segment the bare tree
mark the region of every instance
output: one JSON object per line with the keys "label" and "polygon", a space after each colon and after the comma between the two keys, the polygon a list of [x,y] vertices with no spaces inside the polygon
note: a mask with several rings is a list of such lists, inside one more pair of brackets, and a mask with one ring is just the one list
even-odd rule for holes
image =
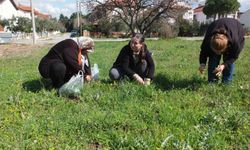
{"label": "bare tree", "polygon": [[[180,3],[180,2],[185,3],[180,0],[81,0],[84,1],[89,6],[88,8],[92,10],[92,13],[99,12],[99,17],[103,17],[104,14],[106,16],[104,17],[113,18],[118,18],[124,22],[128,27],[132,33],[138,32],[143,34],[147,32],[152,24],[157,20],[161,18],[176,18],[176,14],[182,12],[186,11],[188,9],[185,5],[181,4]],[[102,12],[100,16],[100,11],[97,10],[99,10],[103,11]],[[95,15],[96,19],[98,19],[97,15],[96,17]]]}

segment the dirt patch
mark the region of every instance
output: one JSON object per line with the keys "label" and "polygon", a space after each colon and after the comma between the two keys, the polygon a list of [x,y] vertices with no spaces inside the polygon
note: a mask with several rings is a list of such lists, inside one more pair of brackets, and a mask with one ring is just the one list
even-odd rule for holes
{"label": "dirt patch", "polygon": [[0,58],[3,57],[8,57],[13,56],[19,54],[17,55],[24,54],[29,54],[34,50],[40,49],[45,46],[37,45],[31,45],[15,44],[0,44]]}

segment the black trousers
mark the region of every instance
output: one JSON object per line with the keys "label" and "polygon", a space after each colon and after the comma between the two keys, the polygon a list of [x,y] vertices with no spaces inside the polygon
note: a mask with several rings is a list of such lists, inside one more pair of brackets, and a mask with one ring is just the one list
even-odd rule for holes
{"label": "black trousers", "polygon": [[[112,67],[109,72],[110,79],[113,80],[119,80],[124,78],[125,74],[125,73],[122,67]],[[146,61],[143,63],[141,63],[134,67],[136,68],[132,69],[141,77],[143,78],[147,78],[146,77],[148,74],[148,66]],[[133,77],[132,76],[128,76],[132,81]]]}
{"label": "black trousers", "polygon": [[59,88],[70,79],[73,75],[72,73],[68,73],[67,70],[66,65],[64,63],[56,61],[45,64],[41,63],[39,66],[39,71],[41,75],[45,78],[48,78],[52,80],[53,87],[55,88]]}

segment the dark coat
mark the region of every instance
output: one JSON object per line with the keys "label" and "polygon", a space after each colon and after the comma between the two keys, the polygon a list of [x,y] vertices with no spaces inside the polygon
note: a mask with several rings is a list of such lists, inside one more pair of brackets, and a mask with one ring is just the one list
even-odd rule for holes
{"label": "dark coat", "polygon": [[[118,68],[117,67],[121,68],[124,73],[131,78],[136,72],[137,74],[136,70],[138,63],[142,63],[142,59],[137,63],[133,60],[133,51],[130,46],[130,44],[124,46],[121,50],[116,60],[113,65],[114,68]],[[153,79],[155,68],[154,62],[151,55],[152,55],[147,49],[146,44],[144,50],[145,54],[145,58],[143,58],[147,63],[148,67],[148,72],[146,75],[147,78],[149,78]],[[142,51],[141,50],[139,55],[141,55]]]}
{"label": "dark coat", "polygon": [[[51,64],[55,62],[60,62],[65,64],[66,68],[66,75],[72,75],[77,74],[79,70],[82,70],[82,66],[80,65],[78,60],[79,50],[80,50],[78,45],[74,40],[70,39],[66,39],[58,43],[52,47],[48,53],[44,56],[40,62],[39,66],[39,70],[42,76],[49,79],[50,75],[49,69]],[[89,75],[91,74],[90,63],[89,66],[86,66],[85,64],[85,75]],[[86,53],[87,58],[88,60],[88,56]]]}
{"label": "dark coat", "polygon": [[235,62],[244,46],[244,35],[245,33],[243,27],[238,20],[231,18],[222,18],[211,23],[209,26],[201,46],[200,58],[199,59],[200,64],[202,63],[206,64],[207,58],[213,55],[216,55],[212,50],[210,46],[210,42],[212,37],[216,32],[218,29],[223,28],[227,31],[227,35],[229,43],[228,47],[224,54],[224,63],[227,68],[228,63],[229,64],[231,64]]}

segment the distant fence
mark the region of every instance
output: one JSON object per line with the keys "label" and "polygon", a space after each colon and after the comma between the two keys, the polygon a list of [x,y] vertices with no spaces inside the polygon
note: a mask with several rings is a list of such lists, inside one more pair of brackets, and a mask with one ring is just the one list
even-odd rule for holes
{"label": "distant fence", "polygon": [[[0,43],[9,43],[16,40],[23,39],[32,39],[33,37],[33,33],[24,33],[20,32],[16,33],[6,32],[0,32]],[[42,32],[36,33],[36,39],[45,38],[49,38],[49,37],[57,34],[61,32],[55,31],[53,32]]]}
{"label": "distant fence", "polygon": [[[110,32],[108,36],[106,37],[113,38],[126,38],[131,37],[127,35],[130,35],[125,33],[125,32]],[[95,38],[101,38],[106,36],[102,33],[100,32],[94,32],[84,31],[83,34],[83,36],[89,36]],[[159,36],[158,32],[151,32],[149,35],[150,38],[158,38]]]}
{"label": "distant fence", "polygon": [[11,42],[13,37],[12,34],[13,33],[4,32],[0,32],[0,43],[7,43]]}

